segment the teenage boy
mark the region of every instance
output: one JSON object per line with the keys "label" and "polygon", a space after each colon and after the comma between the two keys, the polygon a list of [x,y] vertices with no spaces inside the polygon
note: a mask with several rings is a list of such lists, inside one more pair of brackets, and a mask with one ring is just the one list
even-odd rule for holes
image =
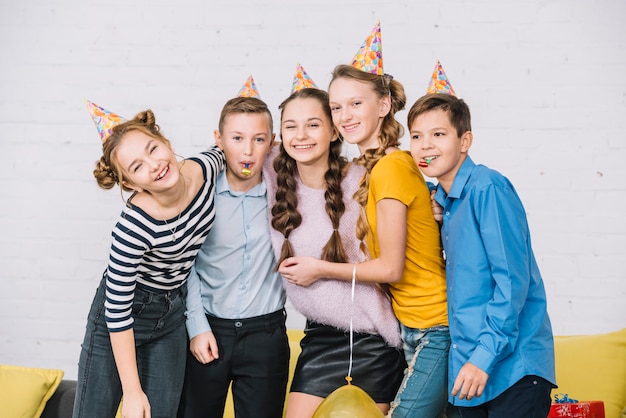
{"label": "teenage boy", "polygon": [[187,328],[190,340],[190,349],[187,360],[185,385],[179,414],[181,418],[210,417],[219,418],[223,416],[228,389],[231,384],[236,418],[282,418],[289,367],[289,349],[285,325],[285,296],[280,275],[274,271],[275,263],[270,237],[265,183],[262,176],[262,166],[274,142],[272,115],[265,103],[256,97],[237,97],[224,104],[219,121],[219,129],[214,132],[216,144],[224,151],[227,167],[217,179],[215,207],[216,215],[213,228],[200,250],[188,280],[187,313]]}
{"label": "teenage boy", "polygon": [[443,223],[441,235],[445,250],[451,344],[449,359],[449,402],[457,406],[461,417],[519,418],[547,417],[550,407],[550,391],[555,385],[553,336],[547,311],[544,285],[532,250],[529,229],[524,208],[512,184],[498,172],[473,162],[467,153],[473,141],[470,112],[465,102],[451,94],[434,93],[422,96],[407,113],[411,140],[411,154],[425,176],[437,178],[439,185],[434,199],[443,207]]}

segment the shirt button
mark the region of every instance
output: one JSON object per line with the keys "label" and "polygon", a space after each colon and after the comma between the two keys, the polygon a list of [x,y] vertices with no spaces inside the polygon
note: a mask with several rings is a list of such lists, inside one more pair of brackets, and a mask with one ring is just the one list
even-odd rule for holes
{"label": "shirt button", "polygon": [[446,216],[449,216],[450,214],[450,213],[448,210],[446,213]]}
{"label": "shirt button", "polygon": [[452,345],[453,349],[456,349],[457,348],[456,344],[454,344]]}
{"label": "shirt button", "polygon": [[241,327],[243,325],[242,322],[238,321],[236,321],[234,325],[236,326],[234,327]]}

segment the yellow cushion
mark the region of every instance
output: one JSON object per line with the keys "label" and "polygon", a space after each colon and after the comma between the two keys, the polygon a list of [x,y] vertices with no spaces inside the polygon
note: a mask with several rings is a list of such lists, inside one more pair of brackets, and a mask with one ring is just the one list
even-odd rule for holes
{"label": "yellow cushion", "polygon": [[64,375],[63,370],[34,368],[6,365],[0,365],[0,416],[6,418],[39,418],[43,411],[47,402],[59,385]]}
{"label": "yellow cushion", "polygon": [[556,375],[558,388],[553,390],[552,394],[567,394],[570,398],[587,401],[599,400],[604,402],[606,418],[620,418],[623,410],[626,406],[626,328],[619,331],[604,334],[573,336],[555,336]]}
{"label": "yellow cushion", "polygon": [[[304,335],[303,330],[287,330],[288,340],[289,338],[290,354],[290,363],[289,367],[290,369],[288,382],[286,390],[286,396],[288,396],[289,390],[293,376],[297,360],[301,351],[300,345],[300,341]],[[223,418],[234,418],[234,406],[231,392],[229,389]],[[283,412],[283,417],[285,417],[286,411],[286,401],[285,404],[285,408]]]}

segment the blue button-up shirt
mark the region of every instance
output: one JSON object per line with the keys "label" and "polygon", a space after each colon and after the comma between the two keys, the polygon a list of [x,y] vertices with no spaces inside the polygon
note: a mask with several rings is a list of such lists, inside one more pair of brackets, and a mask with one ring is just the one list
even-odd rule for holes
{"label": "blue button-up shirt", "polygon": [[449,395],[449,401],[460,406],[474,406],[493,399],[526,375],[537,375],[555,384],[553,335],[547,311],[544,285],[531,246],[530,235],[524,208],[512,184],[501,174],[484,166],[474,164],[468,155],[457,173],[448,194],[439,185],[435,198],[443,207],[443,225],[441,235],[445,251],[448,294],[449,325],[452,342],[449,359],[449,385],[450,391],[462,366],[468,361],[490,375],[483,396],[470,400],[460,400]]}
{"label": "blue button-up shirt", "polygon": [[186,324],[190,338],[211,329],[204,313],[224,319],[235,319],[248,318],[267,314],[283,309],[286,298],[279,273],[273,271],[276,264],[270,237],[266,193],[266,186],[264,181],[245,192],[239,192],[231,189],[224,170],[219,175],[216,185],[216,215],[213,227],[199,252],[188,279],[187,314]]}

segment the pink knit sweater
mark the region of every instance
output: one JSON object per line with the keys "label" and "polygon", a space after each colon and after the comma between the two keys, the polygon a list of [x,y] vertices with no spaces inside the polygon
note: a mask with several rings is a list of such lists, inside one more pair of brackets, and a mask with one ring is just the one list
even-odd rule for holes
{"label": "pink knit sweater", "polygon": [[[379,287],[372,283],[361,283],[357,281],[353,307],[351,300],[351,282],[329,278],[320,280],[308,287],[295,286],[283,279],[285,290],[294,307],[308,319],[323,324],[330,325],[342,330],[348,331],[350,326],[350,317],[352,316],[354,331],[381,335],[390,346],[399,347],[401,343],[398,322],[393,312],[389,298]],[[296,256],[311,256],[319,258],[322,250],[333,230],[332,224],[325,210],[325,190],[313,189],[306,186],[297,178],[298,209],[302,216],[302,224],[289,235]],[[346,210],[340,221],[339,229],[349,262],[363,261],[364,257],[359,248],[359,242],[355,237],[356,224],[359,214],[359,206],[352,198],[364,173],[365,168],[352,164],[342,183]],[[276,174],[272,168],[271,161],[276,154],[275,150],[268,159],[264,172],[267,185],[267,194],[271,220],[271,209],[275,202],[276,184]],[[284,239],[282,234],[270,227],[273,248],[278,259]]]}

